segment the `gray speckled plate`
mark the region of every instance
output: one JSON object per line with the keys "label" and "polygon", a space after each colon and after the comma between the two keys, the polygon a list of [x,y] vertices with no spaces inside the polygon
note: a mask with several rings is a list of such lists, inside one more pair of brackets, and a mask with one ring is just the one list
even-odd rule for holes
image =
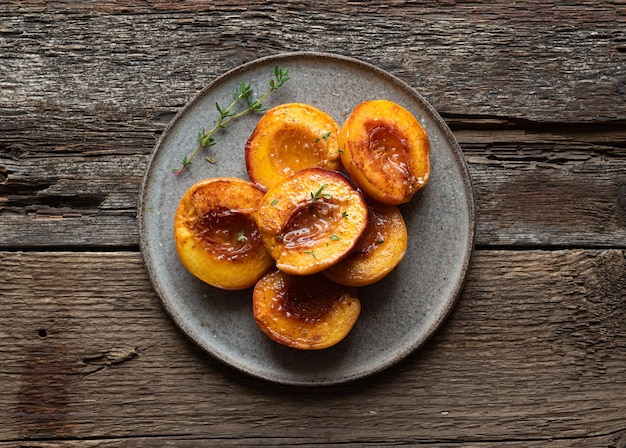
{"label": "gray speckled plate", "polygon": [[[158,141],[145,175],[140,198],[139,229],[141,250],[154,288],[172,319],[192,341],[223,363],[254,376],[281,383],[300,385],[327,385],[350,381],[381,371],[415,351],[437,330],[453,307],[461,291],[473,250],[475,226],[474,197],[467,167],[459,147],[449,129],[434,109],[417,93],[402,81],[375,67],[350,58],[318,53],[290,53],[256,60],[226,73],[205,88],[176,115]],[[355,105],[367,99],[387,99],[403,105],[417,117],[428,132],[431,143],[431,178],[427,186],[418,192],[411,202],[401,207],[409,230],[409,245],[405,259],[391,274],[377,284],[359,289],[363,312],[349,336],[334,347],[318,351],[299,351],[274,343],[258,329],[252,317],[251,290],[235,292],[218,290],[193,278],[178,261],[173,239],[173,217],[181,196],[194,183],[204,178],[218,176],[235,176],[247,179],[244,158],[244,145],[260,116],[251,113],[215,134],[216,144],[205,154],[217,159],[217,164],[210,164],[200,157],[178,178],[172,172],[182,157],[194,151],[198,130],[212,126],[216,119],[215,103],[230,104],[233,88],[249,81],[258,93],[265,92],[277,64],[283,68],[288,67],[291,79],[264,104],[269,107],[287,102],[309,103],[329,113],[341,125]]]}

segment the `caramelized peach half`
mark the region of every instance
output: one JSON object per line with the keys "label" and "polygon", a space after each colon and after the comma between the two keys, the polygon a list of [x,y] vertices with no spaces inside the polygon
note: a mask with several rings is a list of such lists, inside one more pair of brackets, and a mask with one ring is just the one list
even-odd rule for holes
{"label": "caramelized peach half", "polygon": [[211,178],[196,183],[187,190],[181,199],[175,215],[174,226],[174,234],[176,247],[179,258],[188,271],[201,280],[215,287],[232,290],[244,289],[252,286],[275,264],[264,247],[256,222],[255,215],[264,193],[258,186],[239,178]]}
{"label": "caramelized peach half", "polygon": [[360,193],[356,190],[345,176],[339,172],[314,168],[299,171],[271,188],[263,198],[259,206],[257,221],[265,247],[276,261],[277,268],[294,275],[304,275],[317,273],[336,263],[352,250],[366,228],[368,213],[366,205]]}
{"label": "caramelized peach half", "polygon": [[356,106],[341,128],[339,140],[343,165],[352,179],[366,195],[381,203],[397,205],[409,201],[415,193],[427,183],[430,172],[430,146],[426,132],[419,122],[408,110],[393,102],[386,100],[370,100]]}
{"label": "caramelized peach half", "polygon": [[249,178],[254,182],[270,189],[276,183],[302,169],[315,167],[336,170],[341,166],[338,140],[339,126],[331,116],[314,106],[300,103],[290,103],[277,106],[267,111],[262,117],[246,143],[245,150],[246,166]]}
{"label": "caramelized peach half", "polygon": [[274,341],[290,347],[305,350],[313,350],[327,348],[344,339],[357,321],[361,308],[355,289],[339,285],[319,274],[311,276],[291,276],[277,270],[266,274],[256,285],[253,292],[253,313],[255,321],[261,330]]}
{"label": "caramelized peach half", "polygon": [[352,252],[344,259],[324,272],[328,278],[340,284],[351,286],[364,286],[377,282],[391,272],[402,260],[406,252],[408,240],[408,234],[406,225],[402,215],[397,206],[368,202],[369,214],[368,225],[364,234]]}

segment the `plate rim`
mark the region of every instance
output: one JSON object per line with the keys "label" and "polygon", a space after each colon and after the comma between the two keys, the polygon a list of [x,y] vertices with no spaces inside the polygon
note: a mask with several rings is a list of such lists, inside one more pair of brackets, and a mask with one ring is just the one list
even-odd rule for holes
{"label": "plate rim", "polygon": [[[296,386],[329,386],[347,383],[375,375],[398,363],[417,351],[426,344],[441,327],[455,307],[465,286],[470,265],[475,250],[476,228],[476,203],[474,187],[467,161],[457,141],[449,127],[434,107],[416,90],[395,75],[371,63],[353,57],[326,52],[308,51],[296,51],[279,53],[262,57],[246,62],[228,70],[213,79],[190,98],[176,113],[162,131],[151,152],[145,168],[138,197],[137,214],[137,225],[141,257],[152,287],[169,317],[188,340],[192,341],[204,353],[235,370],[250,376],[274,383]],[[462,174],[462,182],[466,196],[465,204],[468,211],[468,236],[461,266],[459,280],[452,289],[451,298],[429,327],[424,338],[414,344],[410,344],[393,359],[382,363],[366,371],[330,380],[319,381],[302,379],[298,380],[275,376],[271,378],[252,368],[247,369],[211,352],[187,330],[187,326],[164,297],[165,293],[156,278],[145,237],[146,229],[145,211],[147,188],[153,164],[163,143],[178,120],[182,116],[198,102],[217,84],[230,77],[271,61],[278,62],[295,58],[324,59],[346,63],[372,71],[399,87],[408,95],[416,99],[436,123],[450,145],[456,163]]]}

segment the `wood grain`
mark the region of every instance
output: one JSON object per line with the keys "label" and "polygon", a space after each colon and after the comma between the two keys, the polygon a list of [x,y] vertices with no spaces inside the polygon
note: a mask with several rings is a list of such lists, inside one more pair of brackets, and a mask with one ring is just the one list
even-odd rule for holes
{"label": "wood grain", "polygon": [[148,439],[149,446],[175,441],[182,447],[203,440],[228,446],[367,444],[381,446],[403,444],[494,446],[495,441],[509,441],[511,446],[538,446],[551,440],[552,446],[623,446],[625,434],[626,324],[625,318],[626,260],[623,250],[570,250],[562,251],[477,251],[464,293],[449,320],[424,349],[376,377],[339,387],[305,389],[277,386],[237,373],[201,353],[172,325],[153,293],[138,253],[0,252],[0,267],[5,279],[0,285],[0,353],[0,408],[0,442],[30,439],[67,440],[66,446],[73,446],[71,439],[103,440],[104,446],[124,446]]}
{"label": "wood grain", "polygon": [[589,2],[525,1],[475,5],[452,1],[370,4],[327,2],[322,9],[313,2],[230,1],[214,2],[58,2],[17,2],[23,12],[17,17],[11,1],[0,7],[2,24],[0,50],[3,54],[3,105],[23,132],[43,128],[56,133],[78,127],[94,131],[109,129],[122,133],[154,130],[154,120],[180,106],[210,80],[230,68],[261,56],[290,51],[306,50],[331,52],[360,58],[393,72],[420,91],[441,113],[520,118],[541,122],[572,122],[626,120],[625,93],[626,32],[623,24],[626,18],[622,1]]}

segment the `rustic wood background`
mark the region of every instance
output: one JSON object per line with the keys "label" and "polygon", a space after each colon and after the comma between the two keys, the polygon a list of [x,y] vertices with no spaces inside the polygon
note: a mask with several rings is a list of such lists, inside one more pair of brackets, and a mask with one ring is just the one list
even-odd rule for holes
{"label": "rustic wood background", "polygon": [[[400,1],[377,2],[309,1],[41,1],[0,1],[0,446],[297,446],[626,447],[626,1]],[[390,71],[418,90],[448,121],[468,160],[477,199],[477,245],[465,289],[451,317],[425,348],[379,375],[339,387],[305,389],[276,385],[240,374],[201,353],[171,323],[150,286],[138,248],[136,209],[141,179],[157,138],[176,111],[204,86],[225,71],[262,56],[301,50],[321,51],[356,57]]]}

